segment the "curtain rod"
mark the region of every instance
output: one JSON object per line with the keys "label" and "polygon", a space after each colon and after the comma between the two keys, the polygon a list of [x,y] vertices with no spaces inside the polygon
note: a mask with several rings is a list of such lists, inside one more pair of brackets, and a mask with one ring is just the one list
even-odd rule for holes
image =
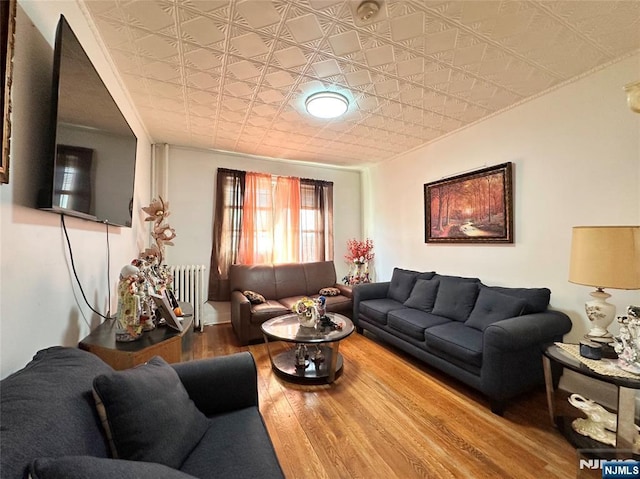
{"label": "curtain rod", "polygon": [[[306,178],[291,176],[279,175],[269,174],[273,177],[292,178],[297,178],[302,181],[306,181],[318,183],[325,185],[333,185],[332,181],[314,179],[310,178]],[[219,167],[216,171],[221,172],[237,173],[244,174],[249,173],[266,174],[259,172],[247,172],[242,170],[238,170]]]}

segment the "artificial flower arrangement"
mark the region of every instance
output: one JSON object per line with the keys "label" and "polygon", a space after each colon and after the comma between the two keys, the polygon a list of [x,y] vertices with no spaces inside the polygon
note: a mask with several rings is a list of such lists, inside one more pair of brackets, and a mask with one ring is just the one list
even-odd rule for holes
{"label": "artificial flower arrangement", "polygon": [[292,310],[298,315],[298,319],[302,326],[314,326],[316,321],[318,317],[317,306],[316,301],[308,297],[304,297],[295,302],[292,308]]}
{"label": "artificial flower arrangement", "polygon": [[374,245],[372,240],[367,238],[361,241],[354,239],[347,240],[347,246],[348,252],[344,258],[352,265],[348,274],[343,278],[343,282],[348,285],[354,285],[362,283],[369,283],[371,280],[368,269],[368,263],[373,260],[374,256],[373,249]]}
{"label": "artificial flower arrangement", "polygon": [[297,301],[292,307],[292,311],[296,313],[301,326],[306,327],[314,327],[318,326],[322,328],[338,329],[342,329],[342,324],[335,323],[327,314],[327,310],[326,297],[322,295],[315,300],[308,297],[304,297]]}
{"label": "artificial flower arrangement", "polygon": [[361,241],[354,239],[347,240],[347,246],[348,252],[345,256],[345,259],[349,262],[363,264],[372,261],[374,257],[373,249],[374,245],[372,240],[367,238],[367,239]]}
{"label": "artificial flower arrangement", "polygon": [[165,222],[166,218],[170,216],[169,203],[164,201],[160,196],[158,200],[153,199],[150,205],[141,209],[149,215],[144,221],[154,222],[153,229],[151,236],[154,238],[159,256],[159,263],[163,264],[165,245],[174,245],[172,241],[176,236],[175,229],[171,228],[169,224]]}

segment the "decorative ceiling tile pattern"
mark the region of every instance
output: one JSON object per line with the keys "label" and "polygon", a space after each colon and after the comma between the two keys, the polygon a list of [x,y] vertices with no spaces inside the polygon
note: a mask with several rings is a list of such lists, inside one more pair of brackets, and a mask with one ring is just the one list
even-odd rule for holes
{"label": "decorative ceiling tile pattern", "polygon": [[[417,147],[508,108],[640,49],[640,1],[497,1],[379,0],[380,10],[371,20],[360,19],[356,11],[362,0],[84,0],[83,5],[114,62],[154,142],[337,165],[354,166],[382,161]],[[303,105],[307,96],[323,89],[342,93],[351,101],[347,115],[335,120],[319,120],[308,116]]]}

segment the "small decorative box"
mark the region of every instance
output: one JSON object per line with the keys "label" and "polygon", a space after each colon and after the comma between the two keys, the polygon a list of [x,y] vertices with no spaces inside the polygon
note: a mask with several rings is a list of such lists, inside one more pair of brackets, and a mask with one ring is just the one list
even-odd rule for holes
{"label": "small decorative box", "polygon": [[589,359],[598,360],[602,359],[602,346],[596,342],[587,340],[582,340],[579,345],[580,355]]}

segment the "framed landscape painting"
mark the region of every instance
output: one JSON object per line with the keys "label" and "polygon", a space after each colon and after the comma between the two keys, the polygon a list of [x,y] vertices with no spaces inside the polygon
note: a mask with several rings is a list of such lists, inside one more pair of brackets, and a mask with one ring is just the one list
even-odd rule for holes
{"label": "framed landscape painting", "polygon": [[9,179],[9,143],[11,132],[10,116],[11,110],[11,105],[10,96],[12,80],[12,65],[14,40],[16,0],[0,0],[0,58],[2,85],[2,104],[0,108],[3,116],[3,130],[2,143],[0,157],[0,183],[8,183]]}
{"label": "framed landscape painting", "polygon": [[513,243],[513,211],[512,162],[498,165],[424,184],[425,226],[425,243]]}

